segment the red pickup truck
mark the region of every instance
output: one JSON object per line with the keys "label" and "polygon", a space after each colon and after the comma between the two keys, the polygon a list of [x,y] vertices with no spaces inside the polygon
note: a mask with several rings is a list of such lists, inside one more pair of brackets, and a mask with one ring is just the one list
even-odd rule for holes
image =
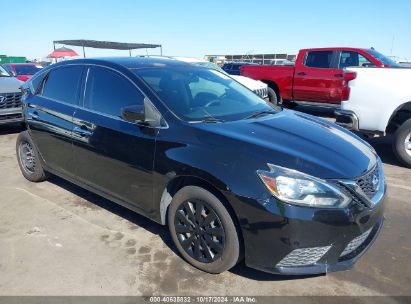
{"label": "red pickup truck", "polygon": [[306,104],[324,106],[338,107],[342,101],[349,98],[349,90],[348,82],[357,76],[354,72],[345,71],[345,67],[397,67],[398,64],[373,49],[343,48],[333,47],[335,48],[326,48],[304,49],[300,50],[294,66],[277,66],[261,65],[257,66],[251,65],[241,67],[241,75],[265,82],[269,87],[269,98],[272,103],[284,103],[284,105]]}

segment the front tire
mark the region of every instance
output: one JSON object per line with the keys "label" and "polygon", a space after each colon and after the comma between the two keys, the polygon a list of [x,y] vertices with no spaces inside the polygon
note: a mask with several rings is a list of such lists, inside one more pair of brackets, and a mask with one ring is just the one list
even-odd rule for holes
{"label": "front tire", "polygon": [[280,99],[275,90],[270,87],[269,88],[268,86],[267,91],[269,102],[275,105],[279,105],[279,101]]}
{"label": "front tire", "polygon": [[238,262],[240,255],[240,245],[237,230],[232,218],[222,202],[214,195],[205,189],[195,186],[186,186],[178,191],[173,198],[168,211],[168,224],[170,233],[176,247],[185,260],[195,267],[206,272],[213,273],[220,273],[232,268]]}
{"label": "front tire", "polygon": [[25,178],[30,181],[35,182],[41,182],[47,179],[47,174],[44,170],[42,166],[41,159],[36,147],[27,131],[22,131],[19,135],[16,142],[16,153],[19,166],[22,173]]}
{"label": "front tire", "polygon": [[411,168],[411,119],[408,119],[398,128],[394,134],[393,147],[393,151],[399,161],[406,166]]}

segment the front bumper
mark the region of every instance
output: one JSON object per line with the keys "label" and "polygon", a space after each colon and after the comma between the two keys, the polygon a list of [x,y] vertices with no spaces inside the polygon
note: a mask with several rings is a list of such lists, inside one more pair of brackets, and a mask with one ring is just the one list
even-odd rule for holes
{"label": "front bumper", "polygon": [[20,107],[18,108],[14,108],[0,109],[0,125],[3,124],[14,123],[23,121],[22,112],[22,108]]}
{"label": "front bumper", "polygon": [[264,87],[257,89],[253,90],[253,92],[259,96],[260,98],[265,99],[267,100],[268,98],[268,87]]}
{"label": "front bumper", "polygon": [[286,204],[272,197],[264,202],[256,200],[242,198],[237,201],[237,205],[241,210],[242,215],[239,219],[243,235],[245,251],[245,262],[247,266],[270,273],[294,275],[314,274],[345,270],[351,268],[358,259],[363,255],[376,239],[383,225],[383,215],[385,190],[384,186],[384,195],[378,203],[369,207],[355,199],[346,209],[328,209],[312,208]]}
{"label": "front bumper", "polygon": [[334,112],[336,116],[336,124],[337,124],[349,130],[355,131],[359,131],[359,121],[357,115],[353,112],[351,111],[338,109],[334,111]]}

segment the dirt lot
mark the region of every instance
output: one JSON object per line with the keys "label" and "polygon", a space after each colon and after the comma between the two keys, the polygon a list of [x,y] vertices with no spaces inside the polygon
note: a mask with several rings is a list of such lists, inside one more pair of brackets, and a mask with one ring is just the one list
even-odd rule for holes
{"label": "dirt lot", "polygon": [[218,275],[206,274],[191,267],[178,256],[169,238],[167,229],[140,216],[58,178],[53,178],[47,182],[36,184],[26,181],[20,173],[15,156],[15,142],[19,129],[2,126],[0,130],[0,170],[2,179],[0,192],[0,295],[207,295],[411,295],[411,170],[400,167],[395,160],[386,139],[378,139],[370,141],[382,157],[389,189],[386,204],[386,221],[382,233],[368,253],[349,271],[316,276],[292,277],[271,275],[249,269],[241,263],[231,271]]}

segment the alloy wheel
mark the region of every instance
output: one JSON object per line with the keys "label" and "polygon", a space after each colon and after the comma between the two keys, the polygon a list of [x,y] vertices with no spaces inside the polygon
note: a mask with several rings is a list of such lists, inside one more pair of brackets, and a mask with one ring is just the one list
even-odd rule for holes
{"label": "alloy wheel", "polygon": [[32,146],[29,142],[25,141],[20,144],[19,149],[20,159],[22,167],[28,174],[33,174],[35,171],[36,166],[36,162],[34,150]]}
{"label": "alloy wheel", "polygon": [[225,242],[225,233],[221,222],[218,216],[211,206],[205,202],[198,200],[187,200],[180,205],[176,212],[174,222],[175,230],[180,244],[185,251],[193,258],[203,263],[210,263],[216,260],[223,253]]}
{"label": "alloy wheel", "polygon": [[411,157],[411,132],[406,136],[405,141],[405,150],[407,154]]}

